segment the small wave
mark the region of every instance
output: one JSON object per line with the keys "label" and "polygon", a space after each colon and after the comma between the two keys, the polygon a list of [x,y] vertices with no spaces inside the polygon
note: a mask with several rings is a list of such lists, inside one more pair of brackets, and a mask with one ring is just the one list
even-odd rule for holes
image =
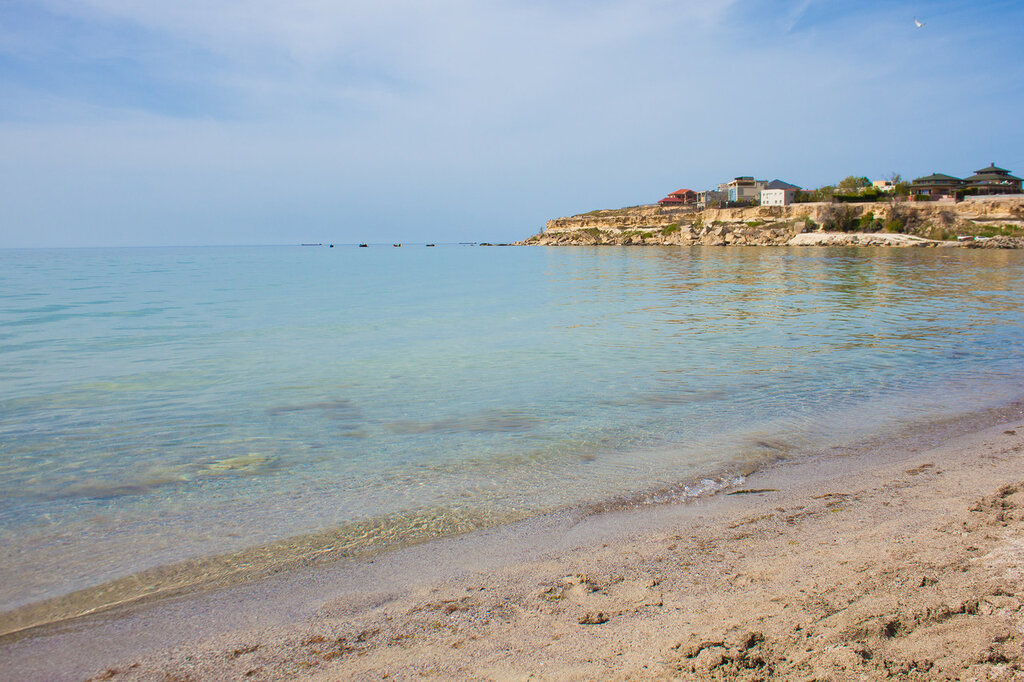
{"label": "small wave", "polygon": [[585,515],[639,508],[645,506],[675,504],[683,503],[717,494],[743,484],[746,479],[744,475],[726,475],[717,477],[685,481],[675,484],[614,497],[604,501],[588,505],[583,510]]}

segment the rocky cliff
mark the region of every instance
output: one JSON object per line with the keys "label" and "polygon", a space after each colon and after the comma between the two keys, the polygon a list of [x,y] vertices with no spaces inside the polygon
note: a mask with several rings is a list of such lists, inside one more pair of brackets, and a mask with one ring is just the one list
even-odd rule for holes
{"label": "rocky cliff", "polygon": [[[565,245],[789,245],[836,244],[920,246],[954,245],[976,247],[1024,248],[1024,195],[973,199],[957,203],[926,202],[808,203],[785,206],[695,210],[648,205],[611,210],[602,210],[548,221],[544,231],[518,244]],[[823,237],[809,237],[806,233],[822,233]],[[909,239],[895,238],[905,234]]]}

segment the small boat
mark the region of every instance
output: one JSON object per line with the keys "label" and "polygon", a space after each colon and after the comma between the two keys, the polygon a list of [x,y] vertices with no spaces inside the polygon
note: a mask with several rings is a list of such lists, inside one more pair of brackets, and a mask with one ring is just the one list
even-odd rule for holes
{"label": "small boat", "polygon": [[397,247],[401,247],[401,243],[395,243],[394,242],[393,247],[399,248]]}
{"label": "small boat", "polygon": [[433,247],[436,245],[434,244],[426,244],[427,247]]}
{"label": "small boat", "polygon": [[367,248],[368,246],[368,244],[364,243],[360,243],[359,246],[361,248]]}

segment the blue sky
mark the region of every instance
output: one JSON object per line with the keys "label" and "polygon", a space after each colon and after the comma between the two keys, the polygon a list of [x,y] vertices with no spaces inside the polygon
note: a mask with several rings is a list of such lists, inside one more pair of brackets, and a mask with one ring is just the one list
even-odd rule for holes
{"label": "blue sky", "polygon": [[602,208],[648,203],[679,187],[706,188],[738,175],[779,178],[809,187],[836,182],[847,175],[915,177],[937,171],[963,176],[991,162],[1024,173],[1024,6],[1016,2],[918,2],[574,0],[463,0],[348,2],[320,0],[1,0],[0,13],[0,247],[514,240],[538,232],[547,218]]}

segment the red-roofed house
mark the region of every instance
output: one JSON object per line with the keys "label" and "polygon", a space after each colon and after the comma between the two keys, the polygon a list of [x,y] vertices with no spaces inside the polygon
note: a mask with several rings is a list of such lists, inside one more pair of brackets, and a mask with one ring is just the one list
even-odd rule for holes
{"label": "red-roofed house", "polygon": [[670,194],[658,202],[660,206],[677,206],[697,203],[697,193],[690,189],[680,189]]}

